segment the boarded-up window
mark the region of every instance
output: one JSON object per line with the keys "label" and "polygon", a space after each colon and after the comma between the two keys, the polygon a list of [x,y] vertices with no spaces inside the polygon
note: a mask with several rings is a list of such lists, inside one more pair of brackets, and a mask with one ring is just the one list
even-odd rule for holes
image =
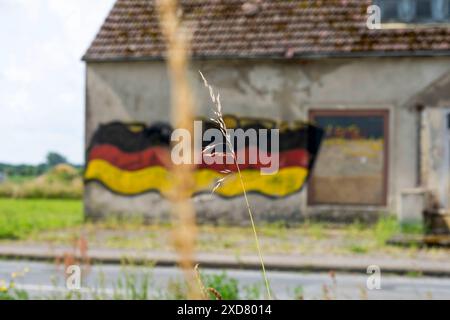
{"label": "boarded-up window", "polygon": [[311,111],[311,118],[319,126],[325,130],[326,135],[322,145],[309,187],[309,204],[385,205],[387,190],[387,156],[388,134],[388,112],[383,110],[375,111]]}

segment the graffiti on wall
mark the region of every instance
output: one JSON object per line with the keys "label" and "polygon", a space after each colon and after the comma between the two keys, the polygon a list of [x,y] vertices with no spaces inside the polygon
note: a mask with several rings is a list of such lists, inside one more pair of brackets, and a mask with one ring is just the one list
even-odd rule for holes
{"label": "graffiti on wall", "polygon": [[387,127],[387,112],[382,110],[370,111],[322,111],[313,115],[313,120],[326,131],[316,169],[310,183],[310,199],[313,204],[381,205],[386,201],[387,158],[386,149],[388,136]]}
{"label": "graffiti on wall", "polygon": [[[144,124],[113,122],[100,125],[93,137],[87,150],[85,177],[86,183],[96,182],[113,192],[121,195],[132,196],[155,191],[163,196],[168,196],[172,188],[171,168],[173,164],[171,158],[171,137],[173,130],[168,123],[155,123],[149,127]],[[323,134],[322,130],[310,124],[299,122],[290,125],[262,119],[244,118],[224,116],[228,129],[279,129],[279,145],[277,149],[280,169],[274,174],[262,175],[259,170],[265,165],[260,162],[240,164],[240,168],[248,193],[254,193],[273,198],[285,197],[300,191],[307,181],[315,161]],[[210,193],[218,181],[228,175],[227,179],[214,193],[225,198],[241,196],[243,192],[237,173],[236,165],[230,164],[225,161],[221,164],[202,162],[196,165],[194,173],[195,183],[191,194]],[[262,144],[251,145],[248,141],[243,145],[235,146],[235,153],[246,153],[249,160],[252,153],[258,153],[258,148],[267,148],[268,153],[272,152],[270,145]],[[202,119],[204,131],[217,126],[214,122]],[[202,149],[207,148],[208,143],[203,142]]]}

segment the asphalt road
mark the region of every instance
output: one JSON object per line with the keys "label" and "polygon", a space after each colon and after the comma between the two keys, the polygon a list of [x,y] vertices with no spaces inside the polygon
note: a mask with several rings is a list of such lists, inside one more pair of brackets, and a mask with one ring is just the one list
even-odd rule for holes
{"label": "asphalt road", "polygon": [[[334,280],[330,274],[320,273],[269,272],[268,275],[274,295],[277,299],[292,299],[297,294],[302,291],[305,299],[322,299],[326,298],[337,299],[450,299],[450,278],[412,277],[388,275],[381,275],[381,290],[368,290],[366,284],[368,274],[336,274]],[[65,286],[63,267],[47,263],[19,261],[0,261],[0,279],[8,280],[13,272],[19,272],[27,268],[31,270],[24,276],[16,280],[17,287],[28,291],[31,297],[38,298],[51,298],[69,292]],[[87,297],[91,295],[93,288],[102,287],[105,294],[111,296],[114,292],[114,285],[119,277],[125,273],[119,265],[104,265],[102,266],[92,266],[86,277],[81,293]],[[151,270],[152,278],[152,284],[149,290],[154,294],[164,292],[170,282],[181,278],[180,271],[175,268],[155,268],[133,267],[127,272],[141,274],[146,270]],[[238,280],[242,291],[244,287],[255,284],[262,284],[261,274],[255,271],[239,270],[227,270],[227,275]],[[207,274],[222,273],[218,270],[202,270]]]}

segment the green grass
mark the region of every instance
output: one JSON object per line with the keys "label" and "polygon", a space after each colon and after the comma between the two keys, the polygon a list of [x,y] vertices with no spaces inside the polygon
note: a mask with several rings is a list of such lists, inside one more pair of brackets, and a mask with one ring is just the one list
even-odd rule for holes
{"label": "green grass", "polygon": [[[17,239],[27,243],[41,243],[65,246],[71,244],[74,238],[81,233],[86,236],[91,247],[167,251],[173,250],[171,243],[171,227],[169,223],[163,224],[146,225],[142,219],[118,219],[113,216],[101,222],[84,222],[82,204],[81,200],[19,199],[0,199],[0,239],[9,240]],[[400,233],[419,233],[422,226],[402,226],[393,216],[381,217],[376,224],[366,224],[357,221],[348,225],[336,225],[309,221],[300,225],[289,227],[281,223],[261,224],[258,230],[261,240],[261,248],[265,254],[359,254],[404,254],[404,249],[385,243],[394,235]],[[222,252],[238,256],[254,253],[254,245],[251,228],[244,227],[200,225],[196,250],[200,252]],[[413,253],[420,249],[411,247]]]}
{"label": "green grass", "polygon": [[35,176],[27,176],[11,175],[13,176],[8,176],[8,181],[13,183],[17,183],[18,184],[27,182],[32,180],[36,178]]}
{"label": "green grass", "polygon": [[38,200],[32,199],[0,199],[0,239],[21,239],[26,237],[35,232],[46,230],[51,230],[79,225],[83,222],[83,213],[82,202],[78,200],[47,200],[42,199]]}
{"label": "green grass", "polygon": [[384,246],[387,240],[388,240],[394,235],[400,231],[401,231],[400,225],[395,217],[389,216],[390,217],[386,217],[380,218],[374,227],[374,237],[376,240],[378,245],[380,246]]}
{"label": "green grass", "polygon": [[406,274],[407,277],[414,278],[419,278],[423,276],[423,272],[419,271],[408,271]]}
{"label": "green grass", "polygon": [[354,244],[349,247],[350,252],[357,254],[364,254],[368,253],[369,250],[370,249],[365,246]]}
{"label": "green grass", "polygon": [[[239,299],[239,284],[237,280],[228,276],[225,272],[220,273],[222,274],[202,275],[202,281],[206,289],[207,288],[212,288],[216,290],[220,295],[222,300],[235,300]],[[210,299],[214,300],[217,298],[213,294],[209,293],[210,295]]]}
{"label": "green grass", "polygon": [[313,223],[309,222],[308,221],[305,227],[306,227],[309,234],[313,239],[318,240],[323,239],[326,235],[325,225],[321,223],[315,222]]}

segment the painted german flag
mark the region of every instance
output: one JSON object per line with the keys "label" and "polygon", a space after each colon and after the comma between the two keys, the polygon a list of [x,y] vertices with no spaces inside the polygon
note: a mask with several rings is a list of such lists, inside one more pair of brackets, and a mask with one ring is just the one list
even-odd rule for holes
{"label": "painted german flag", "polygon": [[[115,122],[100,126],[94,135],[87,151],[85,178],[86,183],[95,182],[118,194],[130,196],[151,192],[158,192],[164,196],[168,195],[172,188],[170,148],[170,138],[173,131],[169,124],[157,123],[149,127],[142,124],[127,124]],[[252,155],[258,160],[253,164],[247,162],[240,165],[247,192],[261,194],[265,196],[278,198],[288,196],[301,190],[308,178],[318,152],[323,133],[321,129],[308,124],[298,123],[291,126],[284,124],[278,125],[272,121],[248,118],[238,118],[226,115],[225,121],[229,129],[280,129],[278,157],[279,161],[279,171],[271,175],[262,175],[260,170],[268,166],[257,156],[262,147],[269,156],[275,156],[269,143],[253,145],[246,144],[234,150],[237,156],[248,160]],[[218,180],[228,176],[224,183],[215,191],[217,195],[228,198],[242,195],[243,191],[236,173],[237,169],[236,165],[227,163],[226,155],[218,155],[214,157],[223,157],[222,161],[216,161],[212,164],[202,163],[197,166],[194,174],[196,183],[192,194],[210,193]],[[211,128],[216,128],[215,123],[203,120],[203,132]],[[202,148],[206,148],[209,142],[204,142]]]}

